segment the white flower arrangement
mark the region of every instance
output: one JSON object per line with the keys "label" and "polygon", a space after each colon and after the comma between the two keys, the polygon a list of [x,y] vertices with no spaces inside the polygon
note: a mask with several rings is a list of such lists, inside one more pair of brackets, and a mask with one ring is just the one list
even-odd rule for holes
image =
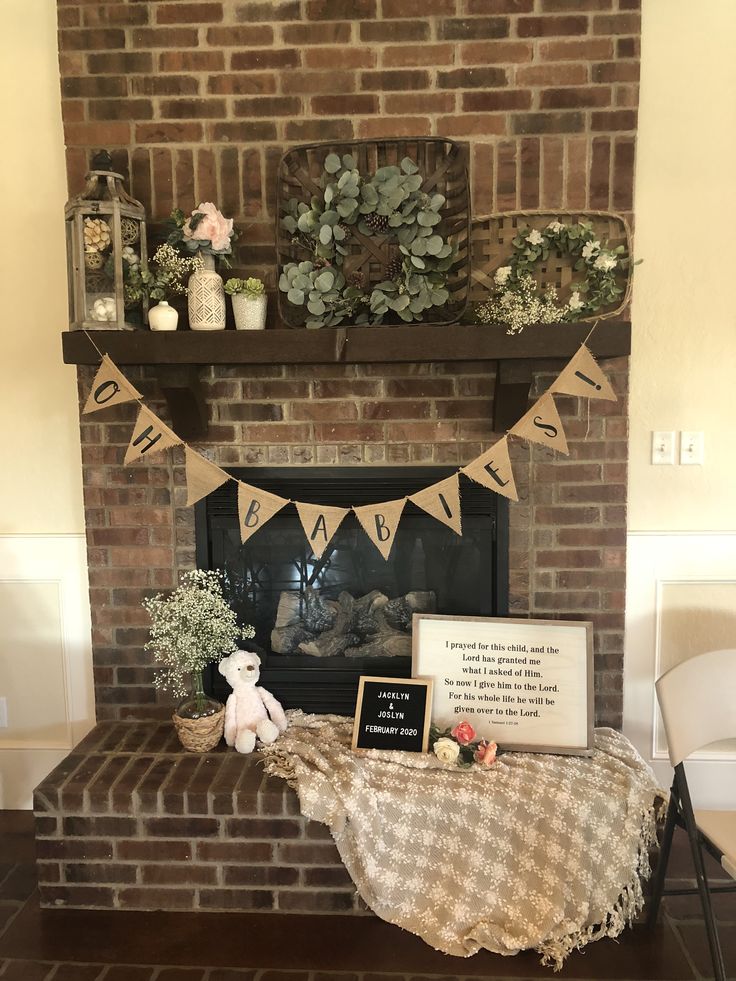
{"label": "white flower arrangement", "polygon": [[195,570],[182,574],[179,586],[166,596],[161,593],[143,600],[142,604],[151,618],[150,638],[144,649],[152,651],[158,669],[153,683],[155,687],[168,690],[181,699],[187,694],[187,677],[202,671],[206,666],[235,649],[237,639],[253,638],[255,631],[251,625],[239,628],[235,611],[228,604],[223,595],[223,573],[219,571]]}
{"label": "white flower arrangement", "polygon": [[[527,326],[579,320],[617,302],[624,290],[616,281],[616,276],[628,268],[631,262],[624,246],[610,248],[594,237],[592,223],[583,221],[568,225],[554,219],[543,230],[527,228],[519,231],[513,242],[513,254],[505,263],[496,269],[492,288],[487,299],[476,305],[475,313],[480,323],[497,323],[505,325],[508,334],[518,334]],[[560,302],[556,289],[550,286],[542,290],[534,278],[533,271],[537,263],[546,261],[554,252],[572,257],[574,271],[584,274],[584,278],[572,283],[570,297],[566,303]]]}

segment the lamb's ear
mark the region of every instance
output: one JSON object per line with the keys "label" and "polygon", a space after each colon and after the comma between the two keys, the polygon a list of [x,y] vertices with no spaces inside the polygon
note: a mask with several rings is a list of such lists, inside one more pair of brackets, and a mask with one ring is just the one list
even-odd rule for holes
{"label": "lamb's ear", "polygon": [[225,676],[227,665],[229,661],[229,657],[225,657],[219,662],[218,666],[218,670],[221,675]]}

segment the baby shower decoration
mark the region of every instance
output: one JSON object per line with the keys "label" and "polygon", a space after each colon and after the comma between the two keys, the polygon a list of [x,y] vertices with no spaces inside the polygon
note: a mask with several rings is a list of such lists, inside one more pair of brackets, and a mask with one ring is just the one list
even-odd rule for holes
{"label": "baby shower decoration", "polygon": [[[513,427],[486,451],[448,477],[409,496],[375,504],[345,508],[289,500],[238,480],[238,506],[241,540],[245,542],[259,531],[277,513],[291,504],[295,505],[305,534],[315,555],[321,557],[347,514],[352,511],[366,534],[385,560],[389,558],[407,500],[452,529],[458,535],[462,535],[459,475],[463,476],[512,501],[518,500],[508,442],[516,440],[542,445],[567,455],[568,447],[563,425],[553,397],[557,394],[616,401],[617,397],[604,373],[584,342],[549,387]],[[127,466],[171,447],[184,446],[187,493],[187,504],[191,506],[234,477],[187,444],[151,410],[143,403],[141,395],[106,354],[101,354],[101,363],[82,413],[89,414],[126,402],[138,402],[139,410],[123,463]]]}

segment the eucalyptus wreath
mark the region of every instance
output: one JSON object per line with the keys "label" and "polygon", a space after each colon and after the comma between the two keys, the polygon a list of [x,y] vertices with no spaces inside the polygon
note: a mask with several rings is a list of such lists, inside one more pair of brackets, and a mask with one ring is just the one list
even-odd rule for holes
{"label": "eucalyptus wreath", "polygon": [[[436,231],[446,199],[441,193],[428,194],[422,191],[423,179],[415,162],[406,156],[398,166],[383,166],[369,177],[362,176],[352,155],[331,153],[325,159],[321,181],[322,195],[314,195],[308,204],[293,197],[286,202],[280,224],[295,245],[301,247],[309,258],[283,266],[278,286],[293,306],[307,306],[307,328],[336,326],[349,317],[355,324],[380,324],[390,311],[406,322],[422,320],[424,311],[448,302],[447,275],[456,257],[456,248]],[[350,239],[356,234],[395,239],[398,253],[385,270],[385,280],[367,289],[361,274],[346,277],[342,269],[349,252]]]}
{"label": "eucalyptus wreath", "polygon": [[[475,306],[475,312],[480,322],[505,324],[509,334],[519,333],[525,326],[579,320],[619,301],[624,291],[616,277],[632,263],[623,244],[612,248],[595,237],[592,222],[581,221],[573,224],[552,221],[542,230],[525,227],[512,241],[513,253],[505,264],[496,269],[493,288],[488,298]],[[549,285],[543,292],[533,277],[536,264],[547,260],[551,252],[572,257],[574,272],[585,274],[571,285],[570,299],[565,303],[559,303],[556,289]]]}

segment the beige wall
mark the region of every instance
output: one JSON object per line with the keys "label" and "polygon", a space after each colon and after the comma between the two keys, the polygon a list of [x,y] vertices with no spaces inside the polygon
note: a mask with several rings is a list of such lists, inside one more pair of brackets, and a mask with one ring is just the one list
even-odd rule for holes
{"label": "beige wall", "polygon": [[0,182],[4,231],[0,239],[0,292],[4,320],[0,332],[0,618],[0,697],[6,698],[8,726],[0,730],[0,808],[29,807],[32,789],[87,731],[93,717],[90,640],[75,373],[74,368],[62,365],[60,333],[67,321],[66,278],[63,209],[66,196],[56,39],[56,0],[3,0],[0,50],[4,72],[4,90],[0,102]]}
{"label": "beige wall", "polygon": [[3,410],[0,414],[0,445],[2,449],[2,478],[0,482],[0,534],[27,533],[77,533],[83,531],[79,446],[74,368],[61,364],[60,332],[67,320],[63,207],[66,195],[56,40],[56,5],[54,0],[4,0],[0,41],[5,84],[0,106],[0,131],[3,135],[0,169],[4,233],[0,238],[0,272],[4,323],[0,332],[0,388]]}
{"label": "beige wall", "polygon": [[[734,163],[736,159],[736,3],[731,0],[643,0],[642,76],[635,197],[637,255],[645,261],[635,271],[631,373],[629,529],[633,531],[735,530],[736,440],[733,427],[736,381],[736,304],[733,297],[736,278]],[[705,466],[653,466],[649,463],[652,430],[699,430],[705,433]]]}

